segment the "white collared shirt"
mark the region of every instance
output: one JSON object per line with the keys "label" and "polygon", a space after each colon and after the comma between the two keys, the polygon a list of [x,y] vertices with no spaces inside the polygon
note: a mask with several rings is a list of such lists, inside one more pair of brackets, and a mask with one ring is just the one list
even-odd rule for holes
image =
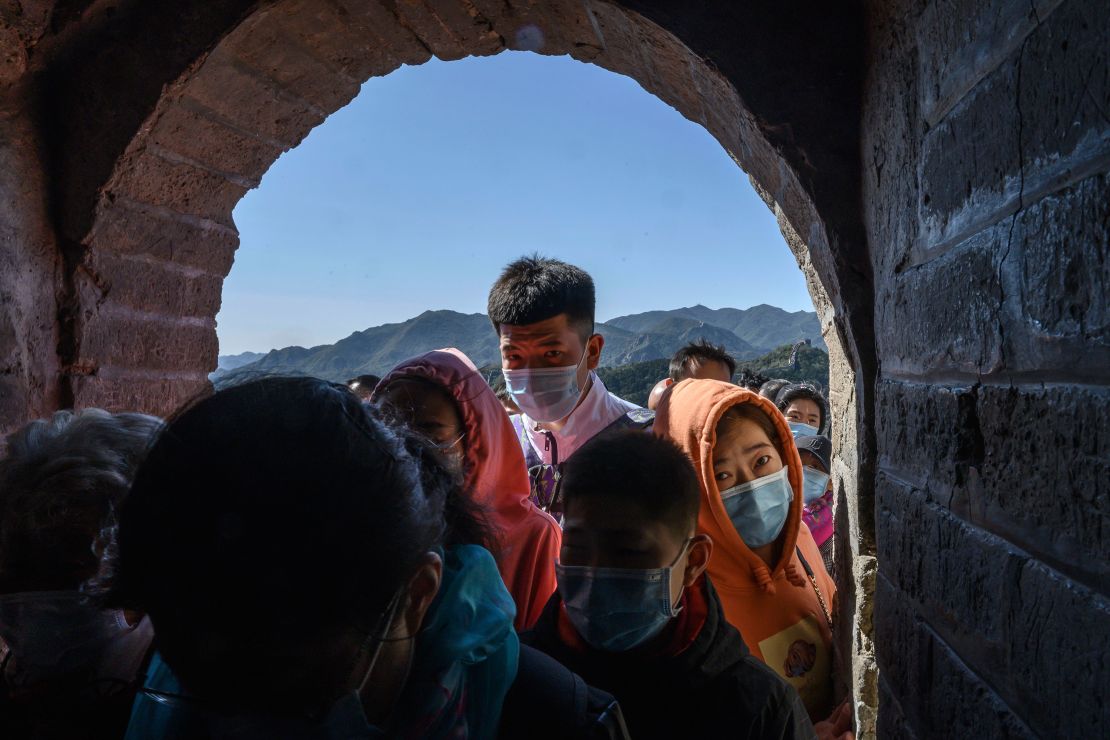
{"label": "white collared shirt", "polygon": [[522,421],[530,443],[541,460],[546,464],[552,464],[552,450],[546,439],[546,433],[554,437],[558,452],[558,462],[565,462],[583,445],[622,416],[639,407],[610,393],[595,372],[591,371],[592,384],[582,401],[570,415],[562,428],[558,431],[538,429],[537,422],[522,413]]}

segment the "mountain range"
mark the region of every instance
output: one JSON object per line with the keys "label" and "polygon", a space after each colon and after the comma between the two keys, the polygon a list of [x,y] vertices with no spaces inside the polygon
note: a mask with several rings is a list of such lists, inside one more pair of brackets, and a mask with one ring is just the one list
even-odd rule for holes
{"label": "mountain range", "polygon": [[[362,374],[381,375],[404,359],[437,348],[452,346],[464,351],[479,367],[499,364],[498,340],[485,314],[464,314],[447,310],[430,310],[404,322],[383,325],[356,332],[334,344],[306,348],[297,346],[260,353],[220,356],[218,369],[210,377],[220,386],[250,374],[305,374],[340,381]],[[808,339],[814,347],[825,348],[815,312],[789,312],[764,304],[745,310],[732,308],[712,309],[699,305],[693,307],[626,315],[596,325],[596,331],[606,337],[601,366],[617,367],[671,356],[680,346],[700,338],[722,345],[738,360],[753,359],[781,345]]]}

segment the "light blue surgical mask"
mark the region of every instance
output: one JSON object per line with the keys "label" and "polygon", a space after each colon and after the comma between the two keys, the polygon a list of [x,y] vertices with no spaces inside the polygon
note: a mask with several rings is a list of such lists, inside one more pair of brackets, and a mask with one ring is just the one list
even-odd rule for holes
{"label": "light blue surgical mask", "polygon": [[689,546],[689,539],[670,566],[654,569],[601,568],[556,564],[556,575],[559,592],[571,623],[586,642],[596,649],[612,652],[624,652],[644,643],[659,634],[669,620],[678,614],[682,607],[676,608],[671,599],[671,585],[674,570]]}
{"label": "light blue surgical mask", "polygon": [[788,469],[785,465],[780,471],[733,487],[721,492],[722,501],[737,532],[749,548],[757,548],[771,543],[782,533],[794,494],[788,479]]}
{"label": "light blue surgical mask", "polygon": [[804,478],[803,487],[803,496],[805,504],[809,504],[823,496],[826,491],[830,476],[826,473],[806,465],[803,469]]}
{"label": "light blue surgical mask", "polygon": [[554,422],[567,417],[577,405],[582,393],[577,377],[579,369],[588,355],[588,350],[584,350],[582,357],[576,365],[571,366],[544,368],[527,368],[512,370],[503,370],[506,388],[520,409],[531,419],[538,422]]}
{"label": "light blue surgical mask", "polygon": [[819,430],[815,427],[802,422],[786,420],[794,438],[801,436],[813,436],[819,434]]}

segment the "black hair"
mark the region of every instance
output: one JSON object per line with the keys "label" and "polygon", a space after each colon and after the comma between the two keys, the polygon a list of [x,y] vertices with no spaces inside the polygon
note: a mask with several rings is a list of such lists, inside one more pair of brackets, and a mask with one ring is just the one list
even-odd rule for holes
{"label": "black hair", "polygon": [[765,384],[770,380],[766,375],[757,372],[746,367],[741,369],[739,374],[736,379],[737,385],[752,391],[758,393]]}
{"label": "black hair", "polygon": [[427,553],[440,545],[443,533],[444,492],[423,485],[420,467],[401,437],[386,427],[375,411],[342,386],[316,379],[272,377],[229,388],[191,405],[170,422],[142,464],[120,514],[117,577],[109,603],[147,612],[154,624],[161,653],[191,694],[217,704],[294,711],[330,702],[345,689],[353,653],[338,664],[337,651],[353,633],[363,640]]}
{"label": "black hair", "polygon": [[799,399],[805,399],[813,401],[818,407],[820,415],[820,421],[818,425],[818,433],[827,436],[829,416],[827,400],[818,388],[810,383],[803,382],[801,383],[791,383],[783,386],[778,392],[775,398],[775,404],[784,414],[792,402]]}
{"label": "black hair", "polygon": [[736,370],[736,364],[734,359],[723,346],[713,344],[702,338],[681,347],[673,356],[669,366],[669,376],[671,380],[678,382],[691,376],[690,371],[691,362],[695,362],[700,365],[713,361],[721,362],[728,367],[730,379]]}
{"label": "black hair", "polygon": [[623,505],[639,507],[648,517],[665,523],[683,538],[696,526],[700,502],[700,489],[697,477],[689,459],[683,451],[671,441],[639,430],[626,430],[597,436],[577,451],[566,463],[561,489],[565,501],[564,510],[569,510],[575,500],[582,498],[619,499]]}
{"label": "black hair", "polygon": [[594,332],[595,290],[592,278],[584,270],[564,262],[535,254],[518,259],[506,266],[489,292],[487,311],[494,328],[499,330],[501,324],[520,325],[533,324],[565,313],[570,324],[576,327],[584,339]]}
{"label": "black hair", "polygon": [[381,379],[379,376],[370,374],[363,374],[350,379],[346,382],[346,386],[363,400],[368,400]]}
{"label": "black hair", "polygon": [[779,390],[792,382],[788,380],[779,378],[767,380],[760,388],[758,392],[763,397],[775,402]]}

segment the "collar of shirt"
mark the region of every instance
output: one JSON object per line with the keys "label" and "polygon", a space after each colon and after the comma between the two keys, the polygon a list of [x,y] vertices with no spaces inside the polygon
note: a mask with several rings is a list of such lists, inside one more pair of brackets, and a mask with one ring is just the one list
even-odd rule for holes
{"label": "collar of shirt", "polygon": [[[623,415],[639,407],[608,392],[604,384],[595,372],[591,372],[592,384],[583,400],[568,418],[564,426],[558,431],[550,431],[556,442],[559,462],[565,462],[580,447]],[[531,445],[546,465],[551,463],[552,449],[545,449],[545,431],[537,428],[536,423],[524,413],[522,420]]]}

